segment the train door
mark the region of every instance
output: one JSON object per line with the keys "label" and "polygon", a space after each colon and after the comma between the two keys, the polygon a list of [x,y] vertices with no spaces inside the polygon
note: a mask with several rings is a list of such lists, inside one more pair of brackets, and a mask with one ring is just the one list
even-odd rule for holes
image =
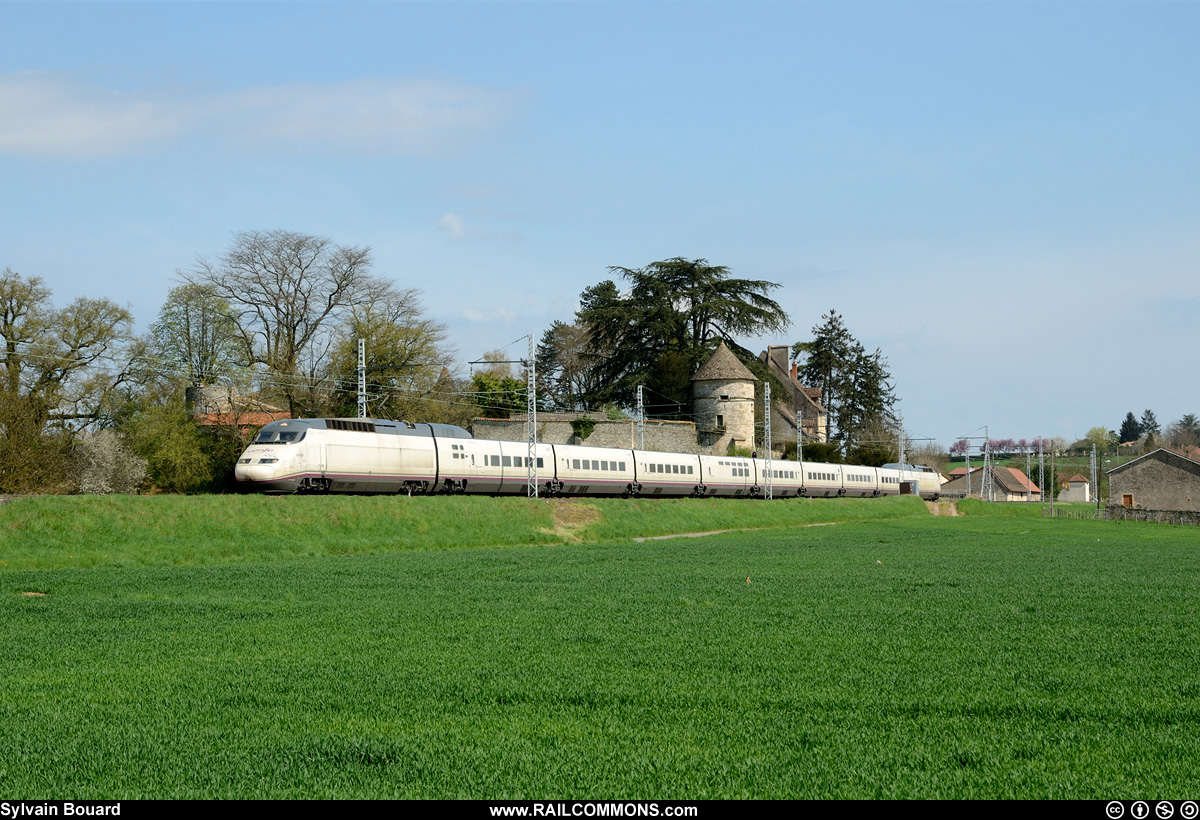
{"label": "train door", "polygon": [[325,448],[325,435],[314,435],[310,433],[301,444],[305,451],[306,472],[323,477],[326,471]]}

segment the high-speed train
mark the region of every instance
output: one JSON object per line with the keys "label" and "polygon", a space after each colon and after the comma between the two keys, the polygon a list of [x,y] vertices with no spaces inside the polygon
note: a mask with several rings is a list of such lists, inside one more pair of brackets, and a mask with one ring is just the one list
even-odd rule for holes
{"label": "high-speed train", "polygon": [[[234,471],[240,488],[265,493],[331,492],[336,493],[427,493],[526,494],[530,459],[527,442],[475,439],[465,429],[449,425],[366,419],[296,419],[268,423],[242,454]],[[547,496],[702,497],[765,497],[769,485],[771,497],[875,497],[917,492],[926,499],[937,499],[941,486],[936,473],[927,467],[893,464],[879,468],[821,463],[538,443],[535,450],[538,492]]]}

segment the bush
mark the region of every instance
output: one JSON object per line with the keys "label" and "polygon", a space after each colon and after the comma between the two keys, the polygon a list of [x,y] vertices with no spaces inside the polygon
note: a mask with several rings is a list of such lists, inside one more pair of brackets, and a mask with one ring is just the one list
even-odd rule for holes
{"label": "bush", "polygon": [[114,493],[135,494],[146,477],[146,461],[132,452],[112,430],[102,430],[84,436],[76,442],[75,452],[77,475],[77,486],[80,493],[101,495]]}

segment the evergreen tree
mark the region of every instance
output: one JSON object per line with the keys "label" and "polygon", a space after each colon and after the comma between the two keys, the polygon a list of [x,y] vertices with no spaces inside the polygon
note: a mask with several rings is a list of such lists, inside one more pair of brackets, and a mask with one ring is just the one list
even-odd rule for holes
{"label": "evergreen tree", "polygon": [[821,388],[821,402],[829,412],[831,425],[836,426],[837,436],[849,445],[862,438],[865,431],[889,431],[886,436],[893,437],[897,421],[894,410],[896,398],[886,360],[878,348],[870,355],[847,329],[841,316],[832,310],[812,329],[813,340],[792,345],[793,358],[803,363],[799,371],[801,382]]}
{"label": "evergreen tree", "polygon": [[854,355],[857,343],[846,327],[841,316],[832,309],[812,330],[813,340],[806,342],[797,342],[792,349],[792,359],[802,363],[799,372],[799,379],[807,385],[820,388],[822,402],[830,414],[830,422],[840,425],[838,415],[842,394],[849,389],[849,363]]}
{"label": "evergreen tree", "polygon": [[1121,443],[1136,442],[1141,436],[1142,432],[1141,427],[1134,414],[1130,411],[1123,422],[1118,433]]}
{"label": "evergreen tree", "polygon": [[749,362],[755,358],[733,341],[735,336],[783,331],[791,321],[780,305],[767,295],[779,285],[765,281],[732,278],[728,267],[710,265],[703,259],[675,258],[652,263],[642,269],[609,268],[631,284],[629,293],[621,293],[613,281],[607,280],[584,290],[576,320],[590,330],[586,359],[590,367],[589,380],[600,387],[590,394],[590,400],[632,406],[638,383],[646,386],[664,400],[690,412],[692,402],[690,378],[709,355],[718,340],[724,340],[735,354]]}
{"label": "evergreen tree", "polygon": [[1140,421],[1140,429],[1142,434],[1146,434],[1150,433],[1157,434],[1161,433],[1160,426],[1152,410],[1146,409],[1143,414]]}

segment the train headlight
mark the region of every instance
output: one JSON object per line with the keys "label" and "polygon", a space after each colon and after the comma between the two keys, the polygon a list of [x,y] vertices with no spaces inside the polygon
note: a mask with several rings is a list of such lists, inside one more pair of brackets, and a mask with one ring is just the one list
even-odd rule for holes
{"label": "train headlight", "polygon": [[238,463],[241,464],[248,464],[252,461],[251,460],[250,458],[241,458],[243,459],[239,459]]}
{"label": "train headlight", "polygon": [[274,464],[279,460],[276,458],[260,458],[258,461],[259,464]]}

